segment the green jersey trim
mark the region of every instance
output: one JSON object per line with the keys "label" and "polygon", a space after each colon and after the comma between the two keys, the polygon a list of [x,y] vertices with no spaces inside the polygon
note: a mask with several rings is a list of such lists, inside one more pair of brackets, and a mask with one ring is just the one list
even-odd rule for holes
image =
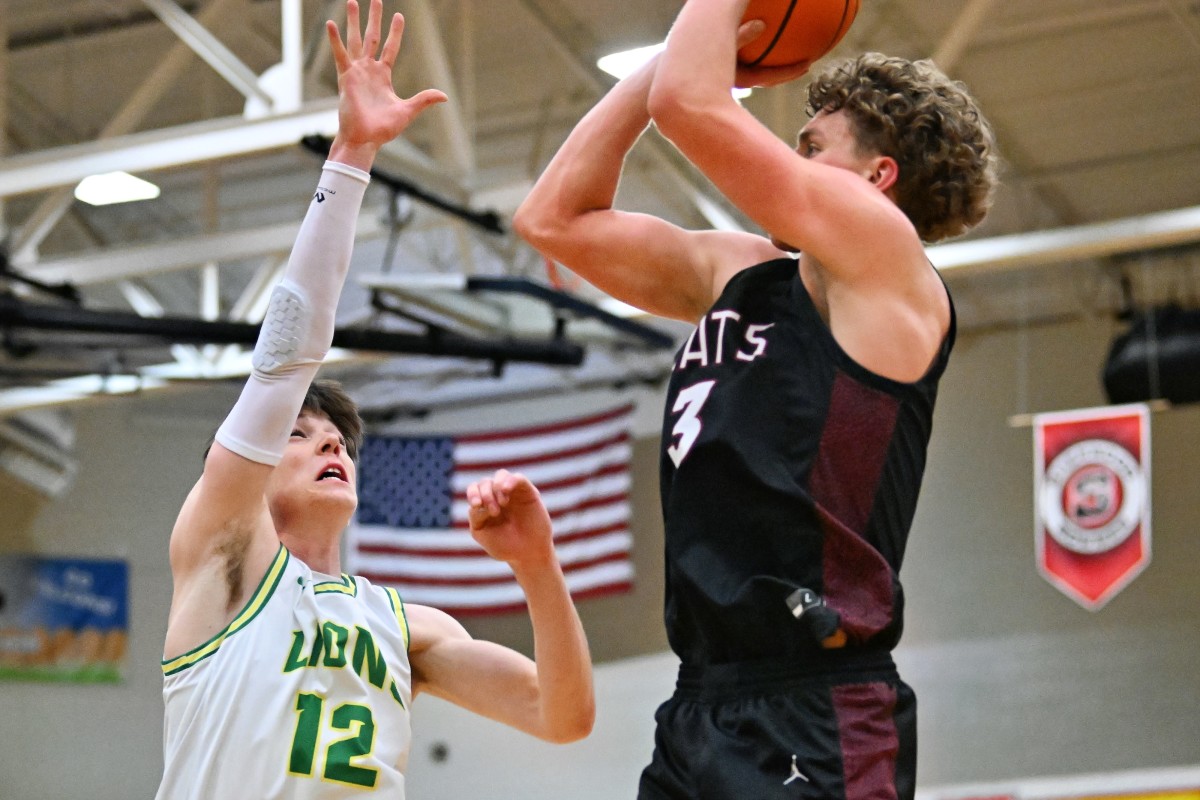
{"label": "green jersey trim", "polygon": [[314,584],[313,589],[315,594],[330,593],[341,593],[353,597],[357,597],[357,585],[352,576],[342,573],[340,582],[336,581],[327,581],[320,583]]}
{"label": "green jersey trim", "polygon": [[393,611],[396,615],[401,630],[405,651],[408,652],[410,645],[410,635],[409,628],[403,602],[397,590],[391,587],[384,587]]}
{"label": "green jersey trim", "polygon": [[221,631],[205,643],[190,651],[173,659],[162,661],[162,669],[165,676],[174,674],[188,668],[216,652],[227,637],[231,636],[246,626],[259,614],[275,591],[291,555],[284,546],[280,545],[278,552],[254,593],[238,615]]}

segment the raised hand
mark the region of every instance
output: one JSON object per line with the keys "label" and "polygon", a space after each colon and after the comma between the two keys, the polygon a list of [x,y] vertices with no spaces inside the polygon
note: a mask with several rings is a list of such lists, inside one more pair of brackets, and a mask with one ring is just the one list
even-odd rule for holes
{"label": "raised hand", "polygon": [[393,88],[392,75],[403,37],[404,19],[400,13],[393,14],[386,39],[381,47],[382,0],[371,0],[364,34],[360,32],[359,6],[356,0],[347,0],[347,30],[344,44],[336,22],[329,20],[326,25],[338,76],[339,104],[339,129],[330,154],[331,159],[365,169],[369,167],[379,147],[402,133],[419,114],[431,105],[446,101],[446,95],[439,90],[426,89],[406,100],[397,96]]}
{"label": "raised hand", "polygon": [[499,470],[493,477],[471,484],[467,490],[470,528],[473,536],[493,558],[509,563],[515,569],[523,566],[540,567],[552,563],[554,558],[551,521],[537,488],[522,474]]}

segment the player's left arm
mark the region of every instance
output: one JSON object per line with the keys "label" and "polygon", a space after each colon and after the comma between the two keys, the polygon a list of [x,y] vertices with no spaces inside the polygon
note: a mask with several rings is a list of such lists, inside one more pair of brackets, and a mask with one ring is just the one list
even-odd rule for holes
{"label": "player's left arm", "polygon": [[594,724],[595,708],[591,662],[586,638],[553,548],[550,519],[535,487],[524,476],[501,470],[492,478],[468,487],[472,534],[492,557],[509,563],[525,594],[534,633],[534,660],[496,643],[473,639],[459,623],[443,612],[423,606],[408,606],[414,694],[424,691],[549,742],[565,743],[586,737]]}
{"label": "player's left arm", "polygon": [[[895,241],[895,228],[908,227],[908,237],[914,236],[905,216],[872,182],[848,170],[813,162],[799,155],[732,97],[731,88],[780,71],[748,70],[737,65],[737,49],[749,25],[740,25],[748,0],[690,0],[682,8],[668,38],[650,91],[648,106],[655,125],[730,200],[772,236],[816,257],[829,270],[864,268],[886,259],[887,245]],[[868,231],[880,231],[880,235],[863,236]]]}

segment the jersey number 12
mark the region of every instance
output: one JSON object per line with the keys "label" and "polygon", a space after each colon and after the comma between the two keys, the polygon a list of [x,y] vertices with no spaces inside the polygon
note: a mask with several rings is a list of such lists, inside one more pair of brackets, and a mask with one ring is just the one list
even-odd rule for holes
{"label": "jersey number 12", "polygon": [[[361,787],[374,788],[378,778],[377,770],[352,764],[353,759],[370,754],[373,750],[375,727],[371,710],[367,706],[346,703],[334,710],[330,722],[333,728],[353,732],[350,736],[334,742],[327,748],[323,774],[325,779]],[[296,702],[297,721],[289,764],[289,773],[308,776],[313,774],[315,755],[325,698],[317,694],[300,693]]]}

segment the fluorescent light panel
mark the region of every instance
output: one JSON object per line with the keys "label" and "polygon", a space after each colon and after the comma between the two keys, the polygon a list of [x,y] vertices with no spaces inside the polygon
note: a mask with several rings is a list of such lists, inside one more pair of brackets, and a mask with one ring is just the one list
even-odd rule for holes
{"label": "fluorescent light panel", "polygon": [[597,61],[597,67],[620,80],[626,77],[665,48],[665,41],[657,44],[621,51],[604,56]]}
{"label": "fluorescent light panel", "polygon": [[622,318],[631,318],[647,316],[647,312],[611,296],[607,296],[599,299],[596,305],[602,310]]}
{"label": "fluorescent light panel", "polygon": [[[617,52],[604,56],[597,61],[597,67],[620,80],[629,75],[665,48],[665,41],[660,43]],[[742,99],[749,96],[753,90],[749,88],[734,88],[733,94],[735,98]]]}
{"label": "fluorescent light panel", "polygon": [[156,185],[125,172],[119,171],[88,176],[77,185],[74,194],[79,201],[98,206],[152,199],[159,197],[160,189]]}

